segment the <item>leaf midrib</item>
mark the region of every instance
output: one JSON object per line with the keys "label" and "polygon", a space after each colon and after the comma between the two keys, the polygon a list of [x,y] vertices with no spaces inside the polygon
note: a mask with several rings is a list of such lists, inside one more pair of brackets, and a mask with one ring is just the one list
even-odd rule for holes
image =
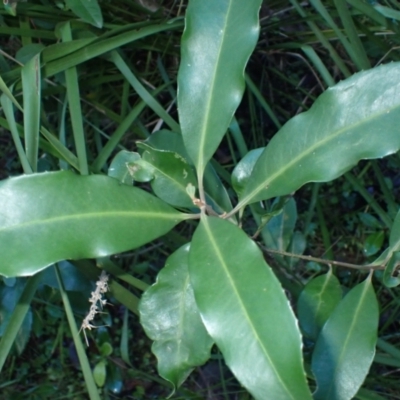
{"label": "leaf midrib", "polygon": [[212,246],[220,263],[223,268],[225,272],[229,282],[238,300],[239,305],[259,345],[263,351],[269,363],[277,378],[292,400],[296,400],[288,388],[286,384],[282,379],[279,373],[276,369],[274,364],[272,361],[268,351],[264,345],[257,331],[254,326],[246,308],[238,291],[235,283],[233,278],[229,272],[228,266],[225,263],[222,255],[215,240],[210,228],[206,219],[203,219],[202,221],[209,237]]}
{"label": "leaf midrib", "polygon": [[[218,54],[216,60],[216,67],[213,74],[211,82],[211,89],[209,93],[206,109],[205,110],[202,128],[200,132],[200,137],[199,150],[197,162],[197,168],[198,174],[203,174],[204,168],[204,154],[206,134],[209,125],[210,115],[211,102],[214,97],[215,87],[216,78],[221,64],[219,61],[221,56],[222,50],[226,37],[226,29],[223,29],[223,34],[220,43]],[[225,15],[224,24],[226,28],[232,6],[233,0],[231,0],[228,7],[227,11]]]}
{"label": "leaf midrib", "polygon": [[138,212],[116,211],[110,211],[106,212],[98,212],[74,214],[70,214],[66,216],[58,216],[45,219],[32,220],[30,221],[14,225],[9,225],[0,229],[0,234],[9,231],[19,229],[23,229],[31,226],[46,225],[65,221],[69,222],[76,219],[82,220],[113,218],[117,217],[120,218],[125,217],[150,218],[178,220],[184,215],[183,213],[181,217],[179,214],[173,214],[150,212]]}

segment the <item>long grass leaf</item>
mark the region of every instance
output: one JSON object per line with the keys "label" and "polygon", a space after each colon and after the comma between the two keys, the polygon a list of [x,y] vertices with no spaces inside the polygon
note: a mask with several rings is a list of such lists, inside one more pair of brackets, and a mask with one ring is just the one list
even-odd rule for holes
{"label": "long grass leaf", "polygon": [[[65,70],[65,75],[66,81],[68,102],[70,113],[75,145],[81,175],[88,175],[89,173],[86,150],[86,143],[83,125],[79,86],[77,71],[75,67],[72,67]],[[64,42],[72,41],[72,34],[70,24],[66,23],[60,28],[61,36]]]}
{"label": "long grass leaf", "polygon": [[80,363],[86,386],[89,396],[91,400],[101,400],[95,383],[93,377],[89,361],[86,354],[81,340],[79,334],[71,306],[69,300],[67,293],[65,290],[60,271],[57,265],[55,265],[55,271],[57,279],[59,284],[59,288],[64,307],[72,336]]}
{"label": "long grass leaf", "polygon": [[182,22],[176,22],[172,23],[166,23],[142,28],[139,31],[135,30],[123,33],[117,36],[98,41],[89,45],[66,56],[48,63],[44,69],[44,75],[48,77],[52,76],[69,68],[73,67],[93,58],[104,54],[132,42],[160,32],[177,29],[182,27]]}
{"label": "long grass leaf", "polygon": [[33,171],[37,171],[37,166],[39,143],[40,115],[41,99],[41,81],[40,58],[40,54],[38,54],[25,64],[21,71],[23,95],[24,123],[24,134],[26,155]]}
{"label": "long grass leaf", "polygon": [[12,103],[22,112],[23,110],[22,106],[19,103],[15,98],[12,93],[11,91],[5,83],[2,77],[0,75],[0,91],[2,91],[5,97],[6,95]]}
{"label": "long grass leaf", "polygon": [[20,162],[24,171],[24,173],[29,174],[33,172],[32,168],[29,162],[22,144],[16,122],[14,112],[13,105],[10,98],[3,93],[0,99],[2,107],[8,123],[9,129],[11,133],[14,143],[16,149],[19,157]]}
{"label": "long grass leaf", "polygon": [[172,130],[176,132],[180,132],[180,127],[178,123],[170,116],[152,95],[148,92],[139,80],[125,62],[119,54],[115,51],[112,51],[110,57],[111,59],[122,74],[125,78],[132,86],[140,97],[170,128]]}
{"label": "long grass leaf", "polygon": [[335,5],[342,22],[344,28],[352,46],[354,50],[354,54],[357,59],[357,65],[362,67],[363,70],[371,68],[371,65],[363,45],[361,41],[348,7],[348,5],[345,0],[334,0]]}
{"label": "long grass leaf", "polygon": [[351,73],[347,66],[334,48],[329,41],[318,27],[314,22],[308,19],[308,15],[304,10],[297,0],[290,0],[291,4],[295,7],[296,11],[304,18],[307,18],[306,22],[319,41],[328,51],[332,59],[336,65],[345,77],[350,77]]}

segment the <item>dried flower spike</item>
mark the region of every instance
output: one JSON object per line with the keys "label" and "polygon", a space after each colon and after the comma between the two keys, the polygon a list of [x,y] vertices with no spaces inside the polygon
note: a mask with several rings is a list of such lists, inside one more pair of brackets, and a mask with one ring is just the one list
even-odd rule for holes
{"label": "dried flower spike", "polygon": [[95,317],[96,314],[100,312],[99,307],[101,310],[106,303],[106,299],[102,298],[104,293],[108,292],[108,281],[109,277],[107,273],[103,270],[100,275],[99,279],[96,283],[96,291],[92,292],[89,301],[91,305],[89,312],[82,322],[82,324],[79,333],[82,329],[84,334],[87,347],[89,345],[85,330],[87,329],[91,330],[92,328],[96,328],[96,326],[92,325],[91,322]]}

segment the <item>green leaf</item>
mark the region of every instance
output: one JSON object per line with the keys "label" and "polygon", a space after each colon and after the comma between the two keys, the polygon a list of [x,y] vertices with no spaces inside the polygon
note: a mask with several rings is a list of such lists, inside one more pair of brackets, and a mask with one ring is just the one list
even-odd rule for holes
{"label": "green leaf", "polygon": [[[2,371],[4,364],[19,331],[25,320],[26,316],[29,311],[31,302],[38,286],[41,280],[41,273],[29,278],[20,297],[16,306],[11,315],[4,332],[2,332],[2,337],[0,343],[0,372]],[[1,321],[3,325],[5,321]]]}
{"label": "green leaf", "polygon": [[321,275],[309,281],[299,296],[297,307],[300,326],[305,334],[310,338],[316,340],[320,331],[342,298],[342,290],[338,279],[333,275],[331,269],[327,274]]}
{"label": "green leaf", "polygon": [[400,277],[398,276],[394,276],[392,275],[397,275],[399,273],[395,270],[400,264],[400,251],[395,251],[397,252],[393,252],[391,257],[386,266],[383,275],[383,282],[385,286],[390,288],[398,286],[400,283]]}
{"label": "green leaf", "polygon": [[[297,218],[297,211],[295,199],[290,198],[284,206],[282,212],[270,219],[262,231],[263,240],[267,248],[282,251],[286,251],[292,238]],[[277,254],[274,257],[281,262],[283,262],[283,257]]]}
{"label": "green leaf", "polygon": [[278,400],[299,399],[306,400],[311,398],[302,364],[301,339],[297,323],[280,283],[264,260],[262,253],[254,242],[238,227],[223,219],[203,216],[200,224],[195,232],[189,253],[189,272],[197,303],[202,318],[207,330],[223,354],[227,364],[238,379],[257,400],[273,399]]}
{"label": "green leaf", "polygon": [[379,4],[374,4],[373,6],[376,11],[377,11],[385,17],[396,20],[400,21],[400,12],[390,7],[383,6]]}
{"label": "green leaf", "polygon": [[182,39],[182,57],[178,77],[178,107],[183,137],[187,151],[201,177],[207,163],[212,157],[227,129],[234,113],[241,100],[245,86],[244,79],[244,69],[249,57],[255,46],[259,34],[258,13],[262,0],[249,0],[245,2],[234,0],[191,0],[187,9],[185,30]]}
{"label": "green leaf", "polygon": [[400,250],[400,211],[399,211],[396,216],[391,229],[389,241],[389,251],[391,252]]}
{"label": "green leaf", "polygon": [[400,63],[393,63],[361,72],[329,89],[320,96],[310,110],[291,119],[272,139],[261,155],[254,167],[251,178],[242,193],[238,209],[249,203],[291,193],[308,182],[321,182],[333,180],[345,172],[362,159],[380,158],[396,152],[400,147],[400,138],[396,122],[400,117]]}
{"label": "green leaf", "polygon": [[179,213],[161,201],[140,189],[123,185],[113,178],[98,175],[88,176],[81,176],[66,171],[31,175],[8,179],[0,182],[0,202],[2,209],[0,216],[0,251],[1,255],[0,274],[7,276],[19,276],[30,275],[59,260],[101,257],[138,247],[168,232],[174,225],[187,218],[187,215]]}
{"label": "green leaf", "polygon": [[[232,208],[229,196],[218,175],[215,171],[212,165],[209,162],[205,169],[204,176],[204,188],[206,192],[206,197],[207,203],[218,213],[229,212]],[[146,144],[157,150],[172,151],[177,153],[183,157],[186,161],[191,162],[184,145],[181,135],[171,131],[165,130],[161,130],[154,133],[144,142],[138,142],[138,148],[142,147],[141,143]]]}
{"label": "green leaf", "polygon": [[216,212],[220,214],[232,210],[232,206],[229,195],[219,176],[213,166],[209,162],[205,169],[204,176],[204,183],[205,195],[207,204],[211,206],[214,210]]}
{"label": "green leaf", "polygon": [[397,276],[393,276],[396,269],[400,264],[400,210],[396,216],[391,229],[389,241],[389,248],[384,251],[373,263],[375,265],[386,265],[383,275],[383,281],[386,287],[394,287],[400,284],[400,278]]}
{"label": "green leaf", "polygon": [[[290,244],[288,250],[290,253],[295,254],[302,255],[304,252],[306,248],[307,244],[306,238],[303,232],[297,231],[295,231],[292,236]],[[288,263],[289,267],[293,268],[300,260],[300,259],[296,257],[293,257],[289,258]]]}
{"label": "green leaf", "polygon": [[[18,313],[21,306],[21,301],[22,299],[21,294],[26,286],[27,281],[19,278],[11,288],[4,285],[0,285],[0,338],[8,331],[8,324],[14,320],[16,316],[14,313]],[[31,335],[32,319],[32,312],[29,305],[25,316],[19,329],[15,331],[12,337],[17,354],[20,355],[24,349]]]}
{"label": "green leaf", "polygon": [[249,151],[240,161],[233,170],[232,175],[232,185],[237,194],[240,196],[244,190],[253,170],[255,164],[265,148],[258,148]]}
{"label": "green leaf", "polygon": [[[84,293],[90,293],[93,288],[92,283],[82,272],[77,269],[74,265],[67,261],[63,261],[59,263],[58,262],[60,274],[63,280],[65,289],[67,291],[72,291]],[[57,279],[54,268],[48,268],[42,272],[41,284],[44,284],[54,288],[58,289],[59,287]]]}
{"label": "green leaf", "polygon": [[131,186],[133,184],[133,180],[129,170],[129,165],[140,159],[140,155],[135,152],[130,152],[125,150],[121,150],[113,159],[108,170],[108,176],[118,179],[119,181],[123,183]]}
{"label": "green leaf", "polygon": [[68,8],[72,10],[75,15],[76,15],[84,21],[98,28],[102,28],[103,24],[103,19],[100,7],[97,0],[66,0],[66,4]]}
{"label": "green leaf", "polygon": [[381,248],[382,247],[385,236],[385,232],[383,231],[379,231],[371,234],[366,237],[363,250],[364,255],[367,256],[371,256],[377,253]]}
{"label": "green leaf", "polygon": [[148,170],[154,175],[154,179],[150,182],[154,192],[158,197],[170,204],[179,207],[193,208],[193,202],[186,191],[187,185],[197,186],[196,178],[191,165],[189,165],[185,159],[177,153],[173,152],[156,150],[142,142],[139,147],[144,149],[141,160],[136,163],[137,167]]}
{"label": "green leaf", "polygon": [[157,150],[174,152],[179,154],[183,157],[188,161],[190,161],[189,157],[186,151],[181,135],[175,132],[168,130],[164,129],[155,132],[150,135],[149,138],[144,141],[138,141],[137,146],[142,149],[142,144],[149,146]]}
{"label": "green leaf", "polygon": [[371,274],[365,281],[352,289],[338,305],[324,326],[319,335],[312,358],[312,369],[318,385],[317,390],[314,394],[314,400],[345,400],[353,398],[364,381],[374,357],[377,338],[377,333],[379,314],[378,304],[371,281]]}
{"label": "green leaf", "polygon": [[100,360],[95,366],[93,371],[93,375],[95,382],[98,387],[103,387],[105,383],[107,375],[107,373],[106,368],[107,364],[105,360]]}
{"label": "green leaf", "polygon": [[21,73],[23,93],[24,123],[24,132],[26,156],[33,171],[37,171],[37,165],[39,142],[40,114],[41,90],[41,81],[40,54],[37,54],[22,68]]}
{"label": "green leaf", "polygon": [[190,283],[188,267],[188,260],[189,244],[183,246],[169,257],[165,266],[158,275],[157,282],[143,294],[139,308],[142,324],[148,336],[154,341],[152,349],[158,360],[158,371],[161,376],[172,383],[175,389],[183,383],[195,366],[204,364],[210,356],[210,350],[213,343],[202,322],[195,301],[192,287]]}

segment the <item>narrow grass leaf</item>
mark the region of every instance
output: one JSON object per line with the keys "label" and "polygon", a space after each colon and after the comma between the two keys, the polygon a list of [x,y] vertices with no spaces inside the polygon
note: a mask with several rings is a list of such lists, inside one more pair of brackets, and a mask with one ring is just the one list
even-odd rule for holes
{"label": "narrow grass leaf", "polygon": [[45,76],[48,77],[52,76],[67,69],[80,64],[84,62],[118,48],[132,42],[163,31],[174,30],[182,26],[182,22],[180,22],[151,25],[138,30],[133,27],[131,31],[125,32],[115,36],[103,38],[99,38],[99,40],[72,53],[46,64],[45,67]]}
{"label": "narrow grass leaf", "polygon": [[40,54],[37,54],[27,62],[21,71],[23,98],[24,120],[24,131],[25,147],[27,158],[33,171],[37,171],[37,166],[39,143],[40,115],[41,91]]}
{"label": "narrow grass leaf", "polygon": [[5,96],[22,112],[23,110],[21,106],[18,102],[13,95],[11,91],[5,83],[2,77],[0,75],[0,91],[2,91],[4,96]]}
{"label": "narrow grass leaf", "polygon": [[157,357],[159,374],[172,383],[175,389],[181,385],[196,366],[204,364],[210,356],[210,352],[213,341],[207,332],[201,320],[190,282],[188,264],[189,244],[181,247],[168,258],[165,266],[158,275],[156,283],[143,294],[140,304],[140,320],[148,336],[153,340],[152,351]]}
{"label": "narrow grass leaf", "polygon": [[238,209],[249,203],[292,193],[307,182],[323,182],[333,180],[345,172],[362,159],[380,158],[396,152],[400,147],[400,137],[396,122],[400,117],[400,63],[393,63],[358,73],[324,92],[316,101],[310,110],[293,118],[274,136],[257,161],[245,188],[242,192]]}
{"label": "narrow grass leaf", "polygon": [[86,47],[98,38],[95,36],[92,38],[88,38],[73,40],[69,42],[61,42],[51,45],[47,46],[42,52],[42,59],[44,63],[47,63],[62,57],[68,56],[72,53],[82,48]]}
{"label": "narrow grass leaf", "polygon": [[383,6],[379,4],[376,4],[373,6],[375,10],[385,17],[396,20],[400,21],[400,11],[394,9],[390,7]]}
{"label": "narrow grass leaf", "polygon": [[30,175],[7,179],[0,183],[0,201],[2,205],[2,212],[0,216],[0,251],[2,255],[0,266],[0,274],[7,276],[19,276],[30,275],[55,262],[65,259],[76,259],[101,257],[135,248],[144,244],[166,233],[179,222],[187,218],[185,214],[179,213],[158,199],[139,189],[120,184],[117,180],[104,176],[95,175],[89,176],[80,176],[68,171]]}
{"label": "narrow grass leaf", "polygon": [[138,316],[139,314],[138,305],[139,307],[139,298],[131,292],[126,288],[117,282],[113,280],[109,285],[111,293],[115,299],[133,313]]}
{"label": "narrow grass leaf", "polygon": [[112,61],[120,71],[127,81],[131,84],[133,88],[146,104],[170,127],[173,131],[180,132],[180,126],[164,109],[155,98],[153,95],[148,92],[126,63],[119,54],[115,50],[109,55]]}
{"label": "narrow grass leaf", "polygon": [[86,387],[89,395],[90,400],[100,400],[100,398],[96,385],[94,381],[90,364],[86,354],[81,340],[78,331],[72,309],[68,296],[63,283],[61,274],[59,269],[57,265],[54,267],[59,285],[59,288],[65,311],[74,343],[85,382]]}
{"label": "narrow grass leaf", "polygon": [[225,361],[242,385],[258,400],[272,399],[277,400],[306,400],[311,398],[302,364],[301,339],[297,323],[280,283],[266,263],[261,252],[257,246],[240,228],[229,222],[220,218],[203,216],[200,224],[196,230],[191,245],[189,259],[189,272],[197,303],[204,325],[224,356]]}
{"label": "narrow grass leaf", "polygon": [[117,128],[105,145],[101,150],[96,158],[93,163],[91,167],[94,172],[100,172],[104,165],[106,164],[107,160],[120,143],[123,136],[128,130],[136,119],[137,119],[141,112],[145,109],[146,105],[145,101],[141,101],[131,110],[121,123],[119,123]]}
{"label": "narrow grass leaf", "polygon": [[333,0],[344,28],[351,45],[353,49],[354,55],[357,61],[356,65],[362,70],[371,68],[371,65],[365,50],[358,33],[351,14],[347,2],[344,0]]}
{"label": "narrow grass leaf", "polygon": [[244,69],[251,53],[255,47],[259,32],[258,13],[262,0],[249,0],[245,2],[234,0],[225,0],[217,2],[213,0],[192,0],[189,4],[186,14],[186,24],[184,33],[182,37],[182,58],[178,76],[178,109],[182,132],[186,148],[201,178],[207,163],[215,152],[227,129],[234,113],[241,100],[244,89]]}
{"label": "narrow grass leaf", "polygon": [[379,308],[371,280],[372,273],[366,280],[352,289],[338,305],[320,332],[312,357],[312,369],[317,382],[317,390],[314,394],[314,400],[349,400],[354,397],[362,384],[374,359],[379,315]]}
{"label": "narrow grass leaf", "polygon": [[10,98],[4,92],[0,98],[1,104],[8,123],[9,127],[11,133],[15,148],[18,154],[19,160],[25,173],[28,174],[33,172],[33,171],[26,154],[20,138],[18,129],[15,118],[13,104]]}
{"label": "narrow grass leaf", "polygon": [[359,70],[363,70],[363,66],[354,47],[342,32],[342,31],[337,25],[331,13],[327,9],[325,5],[323,4],[321,0],[311,0],[310,2],[316,10],[326,22],[331,29],[332,29],[339,40],[349,55],[352,60],[356,65]]}
{"label": "narrow grass leaf", "polygon": [[349,70],[344,61],[321,30],[316,24],[316,23],[312,21],[312,17],[306,13],[303,6],[296,0],[290,0],[290,2],[294,7],[301,17],[302,16],[304,18],[311,30],[315,35],[320,43],[327,49],[332,59],[337,67],[342,73],[345,77],[349,77],[351,74]]}
{"label": "narrow grass leaf", "polygon": [[[68,103],[70,112],[72,127],[77,155],[79,164],[79,170],[82,175],[88,175],[89,173],[86,151],[86,143],[82,117],[82,111],[80,101],[80,94],[77,71],[75,67],[70,68],[65,70]],[[67,42],[72,40],[72,35],[71,28],[69,23],[64,23],[60,29],[62,41]]]}

